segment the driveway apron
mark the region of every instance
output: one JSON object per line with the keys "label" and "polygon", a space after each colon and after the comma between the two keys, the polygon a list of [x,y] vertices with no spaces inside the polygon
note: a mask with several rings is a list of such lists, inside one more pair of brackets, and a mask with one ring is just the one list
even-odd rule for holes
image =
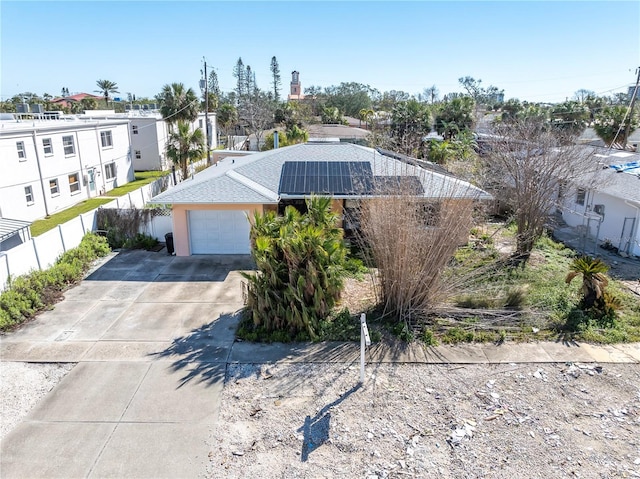
{"label": "driveway apron", "polygon": [[79,363],[0,444],[0,475],[4,478],[98,478],[106,477],[153,478],[199,477],[205,473],[208,460],[210,431],[217,418],[226,362],[229,356],[242,302],[240,271],[251,268],[250,258],[242,256],[202,256],[183,258],[141,251],[127,251],[112,255],[86,279],[66,293],[63,301],[22,328],[2,339],[2,361],[69,362]]}

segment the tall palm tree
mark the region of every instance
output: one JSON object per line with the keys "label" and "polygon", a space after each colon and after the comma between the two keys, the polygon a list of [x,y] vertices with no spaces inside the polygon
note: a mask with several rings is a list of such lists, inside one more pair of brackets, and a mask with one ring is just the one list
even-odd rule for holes
{"label": "tall palm tree", "polygon": [[181,121],[192,122],[196,120],[198,115],[199,103],[198,98],[193,89],[185,87],[183,83],[164,84],[161,93],[155,97],[161,102],[160,112],[167,123],[172,126]]}
{"label": "tall palm tree", "polygon": [[95,91],[102,94],[105,100],[105,106],[108,106],[109,95],[113,93],[119,93],[117,83],[107,80],[98,80],[96,83],[99,89]]}
{"label": "tall palm tree", "polygon": [[206,152],[203,130],[199,128],[192,132],[188,122],[181,120],[177,122],[177,129],[170,132],[167,145],[167,155],[181,170],[183,179],[188,178],[188,167],[190,163],[202,159]]}

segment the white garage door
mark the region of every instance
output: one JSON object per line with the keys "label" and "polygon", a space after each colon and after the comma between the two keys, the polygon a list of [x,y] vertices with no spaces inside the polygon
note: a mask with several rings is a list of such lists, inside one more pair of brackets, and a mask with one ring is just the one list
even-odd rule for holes
{"label": "white garage door", "polygon": [[250,226],[246,211],[189,210],[189,229],[191,254],[250,254],[250,242],[249,238]]}

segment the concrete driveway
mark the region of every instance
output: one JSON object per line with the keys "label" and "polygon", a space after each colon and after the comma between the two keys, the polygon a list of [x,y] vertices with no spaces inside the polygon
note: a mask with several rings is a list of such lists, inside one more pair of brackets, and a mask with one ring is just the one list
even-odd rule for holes
{"label": "concrete driveway", "polygon": [[209,434],[218,414],[220,393],[242,302],[240,270],[251,269],[250,257],[198,256],[183,258],[141,251],[128,251],[112,255],[82,283],[66,292],[64,300],[29,324],[2,339],[1,361],[54,362],[79,363],[62,381],[0,444],[0,470],[3,478],[76,478],[97,477],[156,478],[197,477],[203,475],[208,464]]}

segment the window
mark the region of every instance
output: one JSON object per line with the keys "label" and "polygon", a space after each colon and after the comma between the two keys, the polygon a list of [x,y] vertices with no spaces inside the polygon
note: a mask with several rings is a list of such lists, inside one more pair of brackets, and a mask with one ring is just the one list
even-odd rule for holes
{"label": "window", "polygon": [[63,144],[64,152],[65,156],[70,156],[75,154],[74,136],[65,136],[61,139],[63,140]]}
{"label": "window", "polygon": [[132,125],[132,134],[137,135],[138,133],[138,126],[136,125]]}
{"label": "window", "polygon": [[199,128],[202,128],[203,126],[203,120],[201,119],[199,119]]}
{"label": "window", "polygon": [[601,204],[595,204],[593,212],[599,215],[604,219],[605,213],[605,205]]}
{"label": "window", "polygon": [[19,140],[16,144],[19,159],[22,160],[26,159],[26,154],[24,142],[20,141]]}
{"label": "window", "polygon": [[34,202],[34,200],[32,188],[31,186],[27,186],[24,188],[26,201],[27,205],[32,205]]}
{"label": "window", "polygon": [[49,181],[49,185],[51,194],[51,196],[55,196],[59,195],[59,191],[58,180],[57,178]]}
{"label": "window", "polygon": [[100,134],[102,147],[105,148],[111,147],[113,146],[112,139],[112,133],[109,129],[109,131],[102,131]]}
{"label": "window", "polygon": [[105,165],[105,176],[107,180],[109,180],[115,178],[116,174],[116,167],[114,162],[110,163]]}
{"label": "window", "polygon": [[41,141],[43,142],[43,147],[45,156],[49,156],[53,155],[53,149],[52,142],[51,138],[45,138]]}
{"label": "window", "polygon": [[135,158],[137,159],[141,159],[141,151],[139,150],[135,150]]}
{"label": "window", "polygon": [[70,174],[68,177],[69,185],[71,193],[77,192],[81,190],[80,189],[79,177],[78,173],[73,173],[75,174]]}
{"label": "window", "polygon": [[585,203],[586,195],[586,191],[583,189],[578,189],[576,199],[576,204],[580,205],[584,205]]}

